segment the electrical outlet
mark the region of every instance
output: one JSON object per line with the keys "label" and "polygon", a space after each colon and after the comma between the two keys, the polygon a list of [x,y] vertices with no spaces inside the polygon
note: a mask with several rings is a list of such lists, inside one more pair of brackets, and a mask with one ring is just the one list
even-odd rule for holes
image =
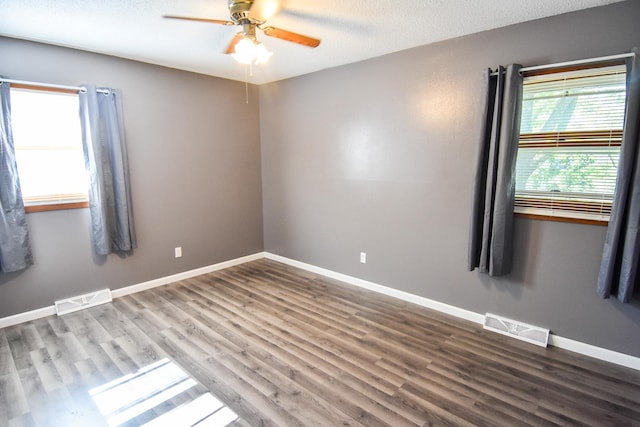
{"label": "electrical outlet", "polygon": [[367,256],[365,252],[361,252],[360,255],[360,262],[364,264],[367,262],[366,259]]}
{"label": "electrical outlet", "polygon": [[175,257],[175,258],[179,258],[182,257],[182,247],[175,247],[174,251]]}

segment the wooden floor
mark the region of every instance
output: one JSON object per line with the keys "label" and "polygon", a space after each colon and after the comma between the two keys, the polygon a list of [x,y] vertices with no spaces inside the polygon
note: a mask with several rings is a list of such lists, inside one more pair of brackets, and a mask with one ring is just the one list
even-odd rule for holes
{"label": "wooden floor", "polygon": [[109,412],[101,414],[92,391],[110,381],[130,381],[149,365],[167,358],[196,380],[191,387],[146,410],[135,410],[140,402],[114,410],[126,425],[139,425],[182,408],[184,422],[193,411],[186,405],[210,392],[240,416],[230,426],[366,426],[459,425],[463,426],[574,425],[613,426],[640,425],[640,372],[608,364],[555,348],[544,349],[480,329],[477,325],[270,261],[261,260],[113,300],[114,302],[60,317],[50,317],[0,330],[0,425],[108,426]]}

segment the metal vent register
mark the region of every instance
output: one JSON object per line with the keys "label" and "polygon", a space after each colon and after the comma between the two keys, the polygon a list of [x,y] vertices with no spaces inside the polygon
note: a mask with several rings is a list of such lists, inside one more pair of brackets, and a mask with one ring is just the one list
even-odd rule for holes
{"label": "metal vent register", "polygon": [[56,312],[59,316],[65,314],[113,301],[112,300],[110,289],[105,289],[71,298],[57,301],[55,303]]}
{"label": "metal vent register", "polygon": [[486,313],[483,328],[489,330],[521,340],[544,347],[547,346],[549,334],[549,330],[539,327],[526,324],[518,321],[488,313]]}

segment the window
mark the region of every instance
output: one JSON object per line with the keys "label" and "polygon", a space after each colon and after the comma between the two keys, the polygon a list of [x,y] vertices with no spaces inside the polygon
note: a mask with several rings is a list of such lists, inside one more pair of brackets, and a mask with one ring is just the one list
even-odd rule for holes
{"label": "window", "polygon": [[15,150],[25,208],[27,212],[46,210],[86,207],[88,179],[84,164],[79,113],[79,102],[77,93],[34,89],[19,86],[11,88],[11,116]]}
{"label": "window", "polygon": [[614,192],[623,127],[626,91],[626,69],[624,65],[586,69],[533,76],[524,78],[520,137],[516,169],[516,212],[520,213],[592,221],[608,221]]}

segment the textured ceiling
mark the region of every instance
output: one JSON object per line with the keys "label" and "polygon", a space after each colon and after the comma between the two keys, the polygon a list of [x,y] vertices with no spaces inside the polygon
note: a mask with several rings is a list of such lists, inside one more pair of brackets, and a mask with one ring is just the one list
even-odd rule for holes
{"label": "textured ceiling", "polygon": [[[258,84],[284,79],[421,45],[499,27],[567,12],[616,2],[621,0],[282,0],[283,9],[269,21],[270,25],[322,39],[319,48],[312,49],[265,36],[260,31],[258,37],[274,54],[268,64],[255,67],[249,81]],[[87,50],[244,82],[246,69],[222,53],[239,27],[162,19],[163,14],[184,15],[228,20],[227,0],[0,0],[0,35]]]}

